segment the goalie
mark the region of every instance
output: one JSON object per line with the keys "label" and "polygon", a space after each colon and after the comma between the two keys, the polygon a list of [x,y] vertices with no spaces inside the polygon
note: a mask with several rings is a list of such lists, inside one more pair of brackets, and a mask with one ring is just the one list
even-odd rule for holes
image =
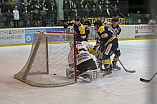
{"label": "goalie", "polygon": [[[94,46],[93,46],[86,41],[81,41],[83,42],[77,42],[76,47],[76,56],[77,72],[77,76],[79,77],[83,77],[83,78],[88,80],[91,81],[92,81],[92,80],[97,78],[97,70],[96,72],[97,67],[90,54],[91,53],[97,56],[98,56],[95,50],[93,50]],[[73,46],[74,45],[72,40],[70,43],[71,50],[73,51],[69,51],[72,53],[69,53],[68,59],[69,67],[73,68],[73,65],[71,64],[74,64],[73,57],[72,58],[74,49]],[[70,77],[71,75],[68,70],[67,72],[67,77]]]}

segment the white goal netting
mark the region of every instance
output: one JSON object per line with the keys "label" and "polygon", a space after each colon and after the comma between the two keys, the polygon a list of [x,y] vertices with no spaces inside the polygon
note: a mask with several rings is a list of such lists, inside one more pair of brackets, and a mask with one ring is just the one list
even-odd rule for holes
{"label": "white goal netting", "polygon": [[[66,73],[66,69],[69,68],[68,59],[68,55],[71,48],[70,49],[69,42],[71,40],[76,40],[73,38],[75,38],[73,33],[61,33],[63,32],[57,33],[52,33],[35,33],[34,35],[31,52],[30,51],[30,55],[25,65],[21,71],[14,75],[15,78],[33,86],[40,87],[54,87],[68,85],[76,82],[76,78],[75,75],[71,78],[67,78]],[[75,66],[72,70],[75,72],[76,72]]]}

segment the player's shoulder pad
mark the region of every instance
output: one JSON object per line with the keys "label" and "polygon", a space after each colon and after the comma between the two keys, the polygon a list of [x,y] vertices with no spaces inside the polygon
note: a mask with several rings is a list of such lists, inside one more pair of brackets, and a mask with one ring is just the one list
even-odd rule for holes
{"label": "player's shoulder pad", "polygon": [[108,31],[108,27],[106,26],[104,26],[104,30],[107,31]]}
{"label": "player's shoulder pad", "polygon": [[100,31],[100,33],[104,32],[105,28],[104,26],[100,26],[98,30],[98,34]]}
{"label": "player's shoulder pad", "polygon": [[71,22],[70,20],[70,23],[74,23],[75,21],[76,20],[72,20]]}

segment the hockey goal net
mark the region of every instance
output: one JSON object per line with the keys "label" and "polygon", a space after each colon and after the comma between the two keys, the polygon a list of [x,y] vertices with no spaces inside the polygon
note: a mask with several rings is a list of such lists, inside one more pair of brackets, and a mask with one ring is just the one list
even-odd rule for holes
{"label": "hockey goal net", "polygon": [[74,54],[74,68],[71,68],[75,74],[74,73],[74,77],[70,78],[67,78],[66,73],[66,69],[69,68],[68,59],[68,55],[71,48],[70,48],[69,44],[70,40],[73,40],[74,42],[74,50],[76,47],[76,38],[74,33],[58,32],[48,32],[44,33],[40,32],[41,33],[34,33],[33,41],[31,50],[30,55],[25,65],[21,71],[14,75],[14,79],[15,78],[28,84],[37,87],[55,87],[67,85],[71,84],[76,83],[76,56],[74,52],[73,56]]}

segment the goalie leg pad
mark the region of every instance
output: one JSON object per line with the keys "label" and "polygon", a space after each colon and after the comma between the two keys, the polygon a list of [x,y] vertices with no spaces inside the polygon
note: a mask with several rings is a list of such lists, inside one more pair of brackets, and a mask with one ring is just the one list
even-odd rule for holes
{"label": "goalie leg pad", "polygon": [[73,68],[67,68],[66,71],[66,75],[68,79],[70,79],[74,78],[74,75],[75,73]]}
{"label": "goalie leg pad", "polygon": [[86,73],[89,77],[91,81],[97,79],[98,78],[98,74],[97,70],[88,70]]}
{"label": "goalie leg pad", "polygon": [[94,61],[92,60],[94,59],[90,59],[90,60],[84,62],[78,65],[77,64],[77,69],[80,73],[78,74],[81,74],[89,70],[93,70],[98,68],[97,67]]}

